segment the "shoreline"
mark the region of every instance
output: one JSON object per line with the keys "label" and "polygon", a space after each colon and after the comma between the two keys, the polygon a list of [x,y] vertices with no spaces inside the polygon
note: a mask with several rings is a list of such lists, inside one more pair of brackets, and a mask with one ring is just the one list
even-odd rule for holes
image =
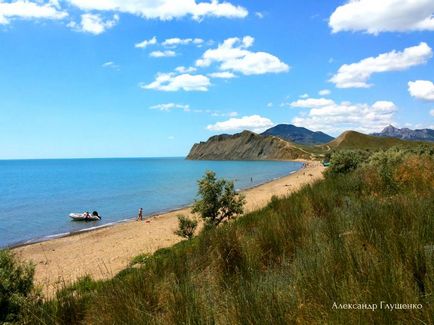
{"label": "shoreline", "polygon": [[[136,217],[132,217],[120,220],[111,222],[97,226],[63,233],[55,234],[48,235],[18,242],[4,247],[0,247],[0,249],[4,249],[13,250],[24,247],[58,239],[74,236],[85,233],[107,228],[115,227],[122,224],[136,221]],[[186,209],[189,209],[193,203],[189,203],[184,205],[155,212],[143,216],[143,221],[145,221],[161,215],[172,213]],[[286,175],[276,178],[271,179],[260,183],[253,186],[239,189],[239,192],[243,193],[261,186],[265,185],[303,170],[303,166],[299,170],[293,171]],[[310,161],[302,161],[292,161],[295,162],[302,162],[306,163]]]}
{"label": "shoreline", "polygon": [[[86,275],[92,276],[95,280],[108,279],[127,267],[133,257],[143,253],[150,254],[161,248],[165,248],[183,240],[174,234],[178,224],[177,217],[180,214],[191,216],[190,205],[179,209],[147,216],[141,221],[137,222],[133,219],[85,231],[81,231],[35,243],[23,244],[10,249],[22,260],[34,262],[35,268],[35,283],[41,287],[46,297],[50,297],[59,289]],[[262,208],[268,203],[273,195],[282,196],[295,192],[301,187],[321,179],[324,168],[318,161],[297,161],[307,163],[304,168],[285,176],[241,191],[246,195],[246,213]]]}

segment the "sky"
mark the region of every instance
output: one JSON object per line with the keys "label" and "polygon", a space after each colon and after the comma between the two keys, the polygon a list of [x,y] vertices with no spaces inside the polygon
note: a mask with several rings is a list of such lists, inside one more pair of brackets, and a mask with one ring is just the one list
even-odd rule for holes
{"label": "sky", "polygon": [[413,128],[434,128],[434,0],[399,0],[305,1],[184,0],[0,0],[0,159],[81,158],[106,157],[160,157],[185,156],[193,144],[216,134],[240,132],[245,129],[260,132],[277,124],[288,123],[336,136],[349,129],[367,133],[378,132],[388,125]]}

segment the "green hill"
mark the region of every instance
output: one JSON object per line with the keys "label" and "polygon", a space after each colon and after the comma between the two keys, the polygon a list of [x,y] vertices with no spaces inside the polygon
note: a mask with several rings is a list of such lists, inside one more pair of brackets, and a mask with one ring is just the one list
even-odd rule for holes
{"label": "green hill", "polygon": [[419,144],[425,144],[430,146],[433,144],[425,142],[421,142],[407,141],[395,138],[381,137],[363,134],[355,131],[346,131],[334,140],[326,144],[319,147],[324,150],[335,149],[333,150],[354,149],[366,150],[367,149],[372,150],[387,149],[394,146],[413,147]]}

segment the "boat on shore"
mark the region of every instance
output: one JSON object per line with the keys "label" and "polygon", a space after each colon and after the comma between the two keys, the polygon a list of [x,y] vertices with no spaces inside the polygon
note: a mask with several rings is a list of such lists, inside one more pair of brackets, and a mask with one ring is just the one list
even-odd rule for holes
{"label": "boat on shore", "polygon": [[73,221],[97,221],[101,220],[101,216],[99,216],[97,211],[95,211],[91,214],[87,213],[70,213],[69,216]]}

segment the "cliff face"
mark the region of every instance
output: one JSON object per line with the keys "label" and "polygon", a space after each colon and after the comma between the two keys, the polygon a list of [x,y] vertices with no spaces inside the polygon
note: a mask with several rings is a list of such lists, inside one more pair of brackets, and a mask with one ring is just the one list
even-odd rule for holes
{"label": "cliff face", "polygon": [[233,135],[222,135],[211,137],[208,141],[195,144],[186,158],[192,160],[287,160],[301,158],[310,158],[309,154],[290,143],[274,136],[262,136],[249,131],[245,131],[241,133]]}

